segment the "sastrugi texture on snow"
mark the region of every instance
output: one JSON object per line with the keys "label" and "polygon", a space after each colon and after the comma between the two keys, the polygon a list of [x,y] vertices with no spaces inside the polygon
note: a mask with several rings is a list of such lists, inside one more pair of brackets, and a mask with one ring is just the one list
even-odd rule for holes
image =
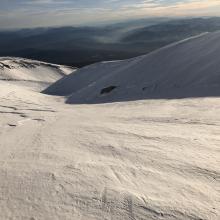
{"label": "sastrugi texture on snow", "polygon": [[[45,64],[30,60],[9,58],[0,58],[0,131],[0,220],[198,220],[220,220],[220,103],[219,89],[220,33],[214,33],[193,38],[169,46],[148,55],[124,61],[104,62],[86,67],[66,76],[48,88],[45,92],[61,96],[47,95],[39,92],[40,88],[46,88],[41,82],[51,83],[66,72],[60,70],[67,67]],[[84,105],[69,105],[65,103],[84,103]],[[174,99],[174,97],[188,97],[185,99]],[[98,105],[85,103],[103,103]],[[172,99],[158,99],[172,97]],[[203,95],[208,97],[197,97]]]}

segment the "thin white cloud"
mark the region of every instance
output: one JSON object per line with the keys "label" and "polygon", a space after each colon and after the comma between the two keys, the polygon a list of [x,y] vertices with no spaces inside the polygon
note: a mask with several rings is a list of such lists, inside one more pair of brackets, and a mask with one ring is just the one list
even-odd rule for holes
{"label": "thin white cloud", "polygon": [[0,0],[3,1],[2,8],[0,11],[0,27],[4,28],[8,27],[12,28],[44,26],[65,25],[74,25],[87,24],[93,22],[100,21],[117,20],[121,19],[158,16],[220,16],[220,0],[70,0],[15,0],[9,1],[15,4],[9,5],[8,0]]}

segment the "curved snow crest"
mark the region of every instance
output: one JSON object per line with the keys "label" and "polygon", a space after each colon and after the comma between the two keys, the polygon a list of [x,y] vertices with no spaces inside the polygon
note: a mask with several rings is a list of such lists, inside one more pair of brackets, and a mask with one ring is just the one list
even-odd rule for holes
{"label": "curved snow crest", "polygon": [[71,67],[53,64],[39,61],[22,58],[8,57],[0,57],[0,80],[9,81],[12,83],[27,85],[31,87],[36,85],[40,85],[44,87],[50,85],[64,76],[69,74],[71,73],[76,69]]}
{"label": "curved snow crest", "polygon": [[160,98],[164,99],[177,98],[197,97],[216,96],[220,96],[220,31],[213,33],[205,33],[201,35],[189,38],[184,40],[167,46],[148,54],[127,60],[111,62],[103,62],[91,65],[81,69],[60,80],[48,88],[44,92],[48,94],[63,95],[68,95],[67,103],[74,103],[78,104],[89,103],[98,103],[124,101],[128,101],[144,99]]}

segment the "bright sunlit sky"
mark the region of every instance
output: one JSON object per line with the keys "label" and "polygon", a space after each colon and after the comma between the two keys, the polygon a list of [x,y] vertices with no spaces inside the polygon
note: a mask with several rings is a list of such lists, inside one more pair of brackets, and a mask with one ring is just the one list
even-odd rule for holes
{"label": "bright sunlit sky", "polygon": [[220,0],[0,0],[0,28],[18,28],[27,27],[50,26],[75,25],[85,25],[105,22],[147,17],[163,17],[170,16],[168,17],[179,16],[220,16]]}

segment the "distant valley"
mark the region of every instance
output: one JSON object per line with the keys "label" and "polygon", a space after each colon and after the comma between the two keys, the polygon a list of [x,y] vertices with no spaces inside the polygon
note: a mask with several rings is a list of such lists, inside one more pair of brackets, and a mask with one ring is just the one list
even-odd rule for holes
{"label": "distant valley", "polygon": [[28,58],[49,62],[72,66],[80,67],[97,62],[107,60],[118,60],[125,59],[148,53],[171,43],[205,32],[211,32],[220,30],[220,18],[215,17],[211,18],[171,19],[169,20],[164,18],[146,19],[125,22],[105,26],[89,27],[75,27],[41,28],[4,31],[0,31],[0,56],[12,56]]}

